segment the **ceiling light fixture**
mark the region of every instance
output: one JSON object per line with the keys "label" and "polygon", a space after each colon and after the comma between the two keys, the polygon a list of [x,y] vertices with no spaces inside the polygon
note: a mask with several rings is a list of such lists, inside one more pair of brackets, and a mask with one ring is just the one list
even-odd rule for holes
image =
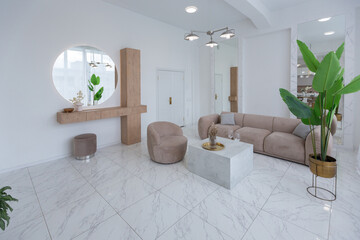
{"label": "ceiling light fixture", "polygon": [[199,39],[199,36],[195,34],[192,32],[188,34],[185,34],[185,35],[184,39],[189,41],[193,41]]}
{"label": "ceiling light fixture", "polygon": [[214,42],[211,35],[210,34],[211,39],[207,44],[206,42],[206,46],[208,46],[212,48],[218,46],[218,43]]}
{"label": "ceiling light fixture", "polygon": [[224,38],[229,39],[234,36],[235,36],[234,30],[232,29],[228,29],[219,36],[222,38]]}
{"label": "ceiling light fixture", "polygon": [[332,17],[328,17],[324,18],[318,19],[319,22],[325,22],[330,20],[331,18]]}
{"label": "ceiling light fixture", "polygon": [[189,6],[185,8],[185,10],[186,12],[191,14],[197,12],[197,7],[195,6]]}
{"label": "ceiling light fixture", "polygon": [[220,36],[222,38],[229,39],[235,36],[235,33],[234,29],[230,29],[227,27],[219,29],[205,32],[203,31],[198,31],[192,30],[191,33],[186,33],[184,39],[188,41],[193,41],[199,39],[199,36],[194,33],[201,33],[206,34],[210,36],[210,42],[206,43],[206,46],[208,46],[212,48],[218,45],[218,43],[214,42],[212,38],[213,34],[217,32],[224,31]]}
{"label": "ceiling light fixture", "polygon": [[325,32],[324,35],[328,36],[331,35],[332,35],[336,32],[332,31],[328,31],[330,32]]}

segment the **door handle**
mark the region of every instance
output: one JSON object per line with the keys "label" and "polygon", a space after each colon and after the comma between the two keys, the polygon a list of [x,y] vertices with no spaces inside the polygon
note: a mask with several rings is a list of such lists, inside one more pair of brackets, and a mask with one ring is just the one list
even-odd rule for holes
{"label": "door handle", "polygon": [[219,95],[215,94],[215,100],[217,100],[218,96]]}
{"label": "door handle", "polygon": [[169,97],[169,104],[172,105],[172,97]]}

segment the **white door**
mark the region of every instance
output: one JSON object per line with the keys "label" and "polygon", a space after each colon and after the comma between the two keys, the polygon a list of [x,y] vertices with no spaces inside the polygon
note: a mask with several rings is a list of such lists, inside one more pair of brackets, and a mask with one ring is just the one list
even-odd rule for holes
{"label": "white door", "polygon": [[184,76],[183,72],[169,71],[159,71],[158,74],[158,121],[168,121],[176,124],[180,126],[184,126]]}
{"label": "white door", "polygon": [[223,110],[223,86],[222,88],[223,82],[223,78],[222,74],[215,74],[215,109],[215,113],[216,113],[220,114]]}

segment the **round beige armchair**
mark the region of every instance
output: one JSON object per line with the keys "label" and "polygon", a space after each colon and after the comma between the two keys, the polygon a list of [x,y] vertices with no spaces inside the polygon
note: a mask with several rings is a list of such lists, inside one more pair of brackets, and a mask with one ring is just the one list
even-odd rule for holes
{"label": "round beige armchair", "polygon": [[150,156],[153,161],[166,164],[173,163],[180,161],[184,158],[187,148],[187,138],[183,136],[183,133],[180,127],[175,124],[168,122],[155,122],[148,125],[147,132],[147,141],[148,151]]}

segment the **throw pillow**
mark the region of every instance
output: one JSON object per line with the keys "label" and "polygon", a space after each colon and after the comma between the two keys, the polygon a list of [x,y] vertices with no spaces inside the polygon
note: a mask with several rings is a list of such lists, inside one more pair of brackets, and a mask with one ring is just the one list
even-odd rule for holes
{"label": "throw pillow", "polygon": [[234,113],[222,113],[221,116],[221,124],[224,125],[235,125]]}
{"label": "throw pillow", "polygon": [[293,132],[293,134],[304,139],[306,139],[306,138],[310,132],[310,128],[309,126],[302,123],[300,123],[295,129]]}

